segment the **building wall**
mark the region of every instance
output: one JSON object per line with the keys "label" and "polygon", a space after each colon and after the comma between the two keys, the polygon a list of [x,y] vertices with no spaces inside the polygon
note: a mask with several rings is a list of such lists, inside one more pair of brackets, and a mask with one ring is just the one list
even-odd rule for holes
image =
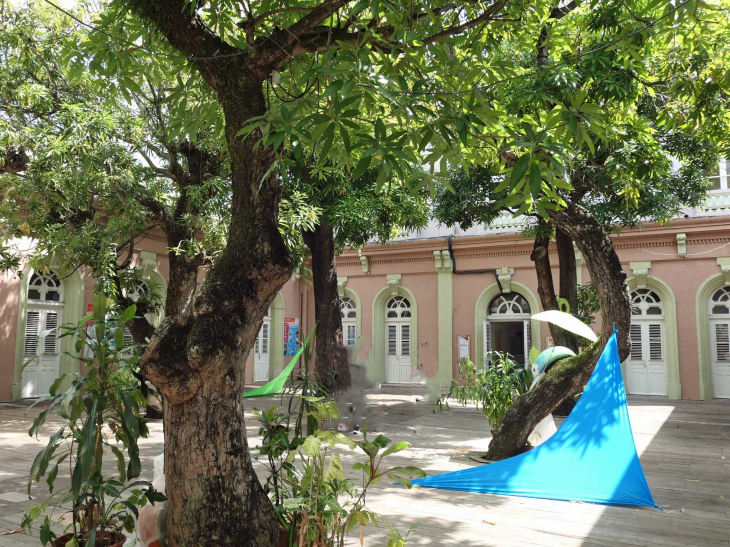
{"label": "building wall", "polygon": [[[387,246],[369,245],[357,252],[348,250],[338,258],[338,273],[342,293],[358,300],[358,338],[350,360],[367,368],[370,380],[384,382],[384,324],[382,306],[390,294],[409,295],[417,312],[412,337],[413,366],[432,393],[447,387],[451,379],[458,376],[458,335],[470,336],[470,358],[477,363],[482,334],[479,302],[487,306],[482,294],[496,283],[492,273],[453,275],[445,236],[409,240],[399,240]],[[707,311],[707,301],[697,302],[697,294],[707,290],[709,279],[713,287],[730,280],[730,218],[726,216],[680,218],[664,226],[647,225],[638,230],[626,230],[612,238],[631,283],[661,284],[667,287],[676,304],[676,332],[667,332],[676,342],[677,383],[675,396],[692,399],[709,398],[712,394],[711,380],[707,380],[709,349],[698,346],[698,316]],[[458,270],[493,269],[510,272],[514,289],[537,303],[537,281],[530,255],[533,243],[517,233],[504,232],[459,236],[452,241]],[[27,280],[7,273],[0,280],[0,401],[18,397],[18,365],[22,360],[20,338],[24,324],[19,312],[23,307],[23,287]],[[302,340],[315,325],[314,296],[306,275],[293,277],[281,290],[277,298],[276,325],[272,321],[271,379],[293,358],[282,354],[284,319],[298,319]],[[132,265],[143,269],[148,280],[163,284],[169,272],[164,238],[159,234],[142,240]],[[549,330],[545,324],[533,321],[533,345],[544,350]],[[83,312],[87,312],[92,301],[94,280],[83,274]],[[254,356],[246,358],[246,381],[253,382]],[[554,281],[558,282],[558,259],[555,249],[551,248]],[[678,234],[686,235],[686,257],[679,253]],[[579,266],[579,281],[589,282],[588,268],[583,264]]]}

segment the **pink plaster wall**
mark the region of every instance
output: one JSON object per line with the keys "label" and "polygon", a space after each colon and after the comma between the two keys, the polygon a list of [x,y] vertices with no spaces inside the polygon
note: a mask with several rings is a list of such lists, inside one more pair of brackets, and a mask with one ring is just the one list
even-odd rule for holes
{"label": "pink plaster wall", "polygon": [[16,350],[18,307],[21,280],[11,272],[5,272],[0,278],[0,401],[9,401],[12,397],[12,386],[14,377]]}

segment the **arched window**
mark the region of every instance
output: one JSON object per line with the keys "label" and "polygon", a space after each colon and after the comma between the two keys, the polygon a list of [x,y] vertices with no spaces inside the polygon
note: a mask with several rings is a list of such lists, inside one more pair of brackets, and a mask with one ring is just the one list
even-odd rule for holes
{"label": "arched window", "polygon": [[649,289],[637,289],[631,293],[631,310],[632,316],[663,316],[663,306],[660,297],[653,291]]}
{"label": "arched window", "polygon": [[136,302],[145,294],[149,291],[147,284],[141,280],[137,280],[135,286],[131,289],[126,291],[126,296],[134,302]]}
{"label": "arched window", "polygon": [[709,313],[711,317],[725,317],[730,316],[730,288],[726,287],[723,287],[713,293],[710,300]]}
{"label": "arched window", "polygon": [[345,297],[340,300],[340,308],[342,323],[342,332],[340,335],[340,345],[354,346],[356,343],[356,331],[357,313],[356,304],[351,297]]}
{"label": "arched window", "polygon": [[[22,397],[36,397],[48,394],[51,385],[59,375],[60,361],[60,352],[59,327],[62,323],[64,302],[63,295],[63,283],[55,272],[49,271],[45,273],[34,273],[28,281],[28,303],[23,346],[24,360],[29,362],[23,370],[21,381],[22,385]],[[45,336],[39,337],[45,330]]]}
{"label": "arched window", "polygon": [[63,286],[61,281],[54,272],[50,271],[44,274],[34,273],[29,282],[28,299],[32,301],[52,302],[63,303]]}
{"label": "arched window", "polygon": [[630,292],[632,320],[630,327],[631,352],[626,362],[627,390],[629,394],[656,395],[667,395],[667,383],[666,360],[664,344],[664,309],[662,301],[658,294],[649,288],[641,288]]}
{"label": "arched window", "polygon": [[526,299],[521,295],[517,293],[511,293],[513,294],[499,295],[493,299],[488,309],[488,315],[508,315],[512,316],[517,315],[521,315],[530,316],[530,307]]}
{"label": "arched window", "polygon": [[386,319],[411,318],[411,308],[409,300],[402,296],[393,296],[388,302],[386,308]]}

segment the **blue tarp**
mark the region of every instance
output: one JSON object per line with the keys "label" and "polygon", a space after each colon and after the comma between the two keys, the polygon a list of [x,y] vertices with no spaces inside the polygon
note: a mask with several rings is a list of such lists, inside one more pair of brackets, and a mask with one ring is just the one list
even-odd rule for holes
{"label": "blue tarp", "polygon": [[515,457],[486,465],[411,481],[416,485],[452,490],[615,505],[648,506],[656,507],[644,475],[636,450],[631,429],[625,392],[620,365],[615,332],[610,338],[579,401],[563,424],[553,436],[537,448]]}

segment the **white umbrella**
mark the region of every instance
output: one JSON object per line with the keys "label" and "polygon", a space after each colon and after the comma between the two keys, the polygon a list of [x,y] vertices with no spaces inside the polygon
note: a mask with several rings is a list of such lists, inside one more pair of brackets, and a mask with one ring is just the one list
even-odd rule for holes
{"label": "white umbrella", "polygon": [[593,342],[597,340],[597,336],[590,327],[571,314],[556,310],[549,310],[530,316],[534,319],[541,321],[545,321],[556,325],[570,332],[587,339]]}

